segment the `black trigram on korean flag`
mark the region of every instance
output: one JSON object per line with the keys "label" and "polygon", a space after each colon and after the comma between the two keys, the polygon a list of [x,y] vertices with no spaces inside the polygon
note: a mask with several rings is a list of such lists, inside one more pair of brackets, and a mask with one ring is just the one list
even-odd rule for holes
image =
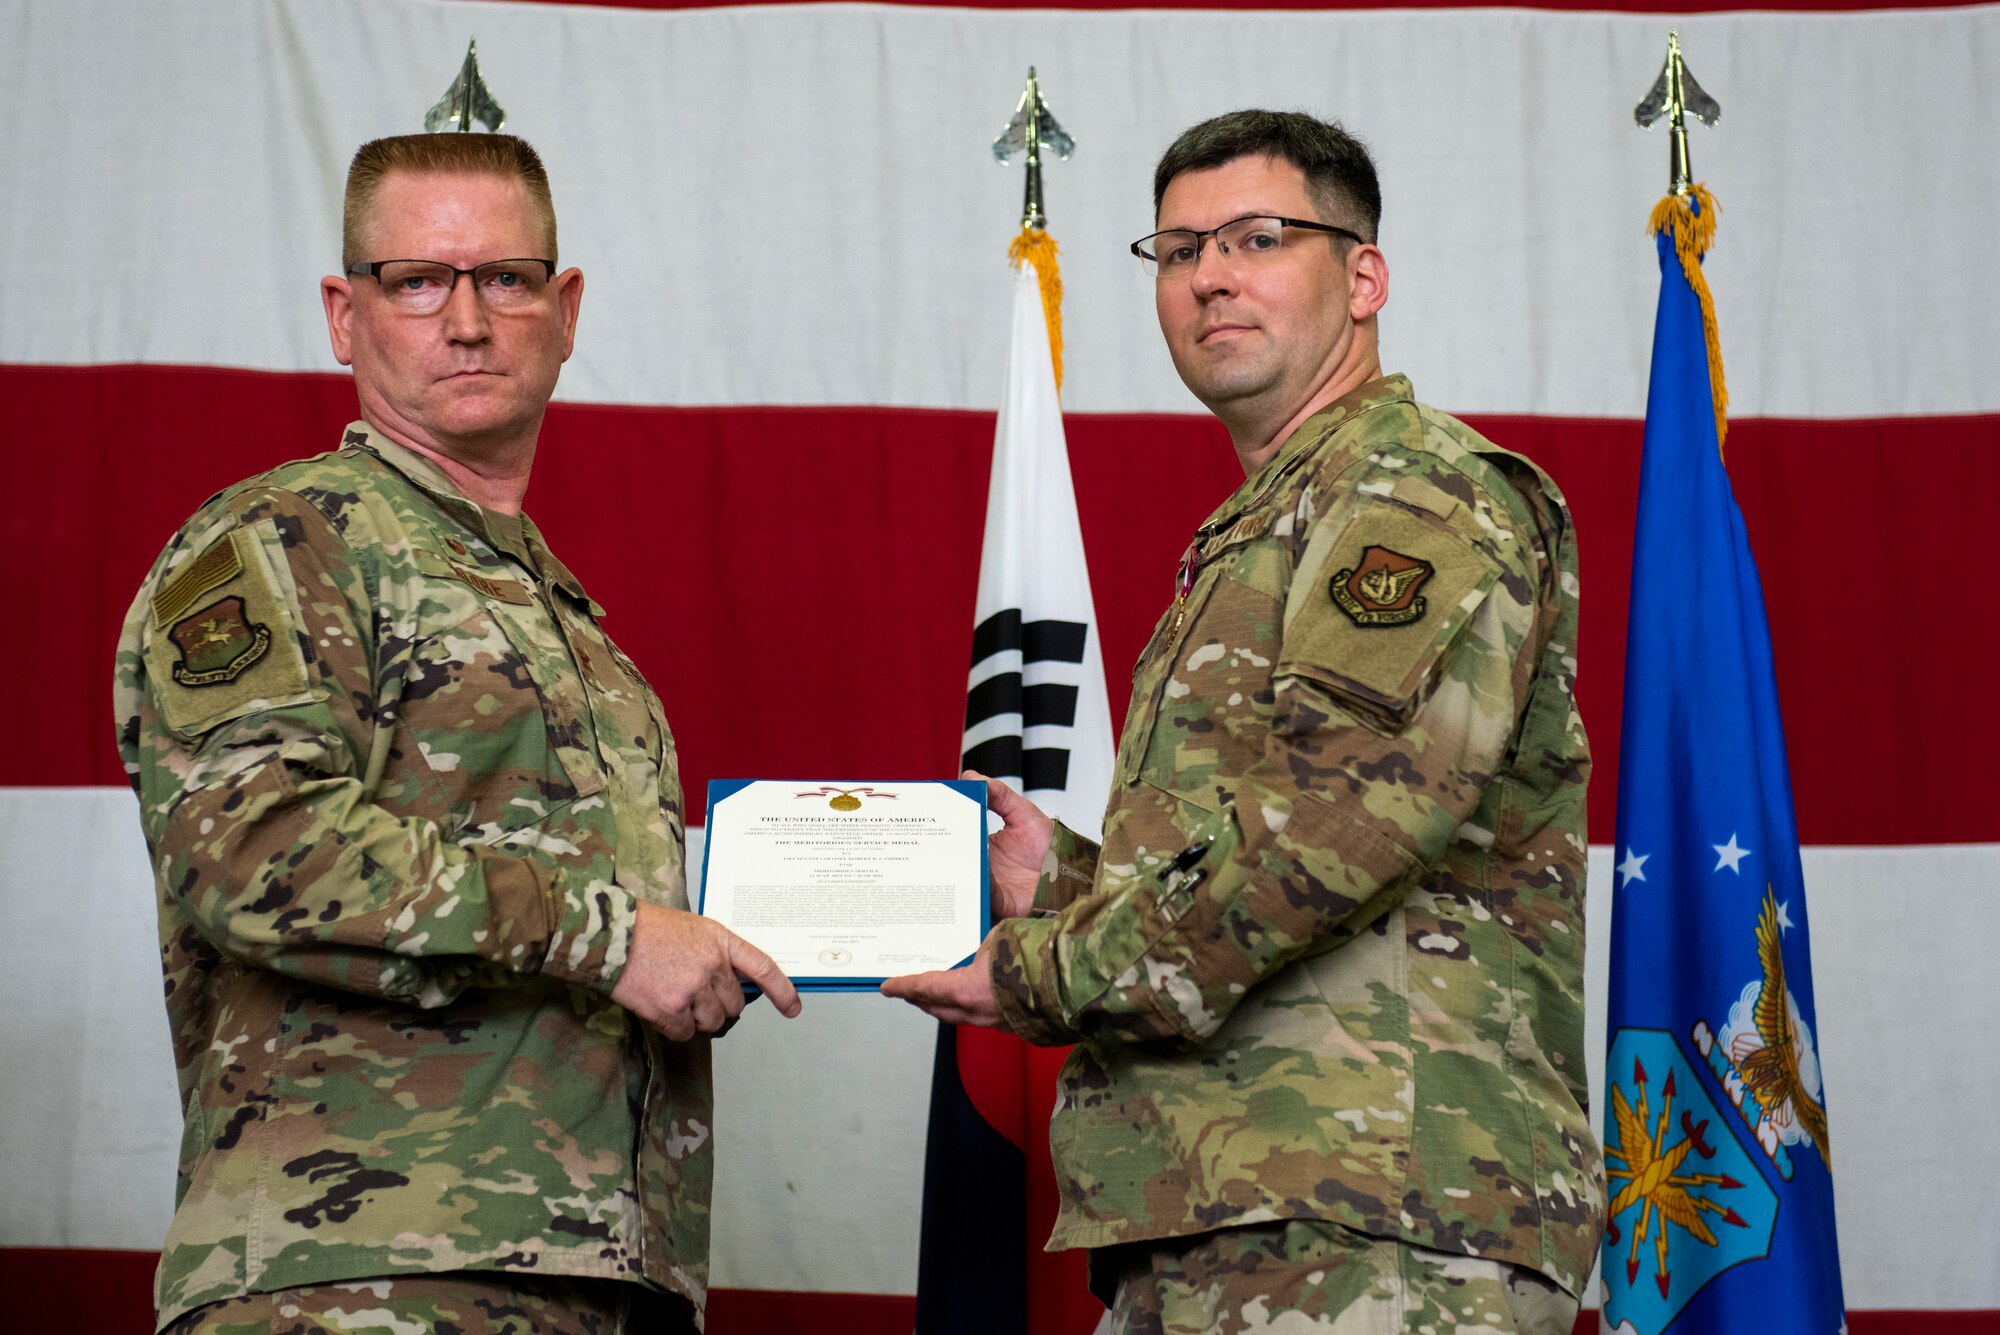
{"label": "black trigram on korean flag", "polygon": [[1018,609],[1005,609],[983,620],[974,631],[962,767],[1016,782],[1024,790],[1061,790],[1067,787],[1071,749],[1070,732],[1075,725],[1088,630],[1085,623],[1051,620],[1024,622]]}

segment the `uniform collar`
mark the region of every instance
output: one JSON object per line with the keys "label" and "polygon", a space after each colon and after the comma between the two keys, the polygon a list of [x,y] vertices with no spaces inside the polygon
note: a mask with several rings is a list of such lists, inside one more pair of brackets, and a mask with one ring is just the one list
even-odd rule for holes
{"label": "uniform collar", "polygon": [[1204,522],[1199,532],[1205,534],[1219,528],[1255,505],[1282,477],[1290,473],[1299,462],[1340,429],[1372,410],[1396,404],[1414,403],[1413,389],[1407,376],[1398,374],[1367,381],[1302,422],[1267,461],[1253,472]]}
{"label": "uniform collar", "polygon": [[484,509],[465,496],[445,472],[431,459],[393,440],[363,421],[350,422],[343,433],[343,444],[369,452],[438,502],[444,511],[486,540],[493,548],[507,553],[597,612],[597,608],[572,572],[550,552],[538,529],[525,513],[517,517],[500,515]]}

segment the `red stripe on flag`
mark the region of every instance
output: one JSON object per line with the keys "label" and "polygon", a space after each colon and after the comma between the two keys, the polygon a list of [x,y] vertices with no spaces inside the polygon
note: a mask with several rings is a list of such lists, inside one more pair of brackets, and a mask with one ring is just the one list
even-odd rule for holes
{"label": "red stripe on flag", "polygon": [[916,1317],[914,1296],[762,1290],[711,1290],[706,1311],[705,1335],[827,1335],[832,1331],[845,1335],[910,1335]]}
{"label": "red stripe on flag", "polygon": [[[135,1250],[0,1248],[0,1292],[6,1295],[6,1329],[34,1332],[61,1332],[65,1335],[133,1335],[153,1329],[152,1283],[159,1254]],[[849,1335],[910,1335],[916,1301],[909,1295],[718,1289],[710,1291],[706,1324],[707,1335],[824,1335],[828,1331]]]}
{"label": "red stripe on flag", "polygon": [[[993,421],[989,413],[889,409],[672,408],[560,405],[551,408],[529,508],[610,615],[607,625],[660,689],[679,740],[692,820],[711,775],[866,772],[884,779],[934,777],[950,770],[958,753]],[[2000,630],[1973,593],[1989,564],[1987,498],[2000,491],[2000,416],[1854,421],[1743,420],[1732,424],[1729,462],[1763,576],[1786,718],[1801,836],[1809,845],[2000,842],[2000,815],[1980,781],[2000,743],[2000,715],[1984,707],[1976,667],[2000,651]],[[330,448],[355,406],[347,378],[188,368],[3,366],[0,385],[10,407],[10,489],[0,505],[0,558],[14,583],[15,635],[4,645],[10,677],[35,691],[0,758],[0,785],[118,784],[107,688],[118,626],[141,576],[171,530],[212,491],[277,462]],[[1205,417],[1070,415],[1066,425],[1115,718],[1123,715],[1132,664],[1169,596],[1173,569],[1192,529],[1241,478],[1220,429]],[[1640,423],[1474,416],[1475,426],[1546,465],[1569,495],[1578,523],[1584,584],[1580,693],[1599,764],[1590,829],[1610,835]]]}
{"label": "red stripe on flag", "polygon": [[[1026,1073],[1022,1052],[1031,1050],[1018,1037],[1001,1031],[961,1026],[955,1034],[960,1082],[973,1108],[986,1123],[1026,1155],[1030,1138],[1045,1128],[1052,1108],[1053,1081],[1041,1082]],[[1042,1108],[1039,1122],[1029,1107],[1031,1089],[1048,1093],[1050,1106]],[[1059,1069],[1065,1049],[1059,1049],[1053,1069]]]}
{"label": "red stripe on flag", "polygon": [[[0,1247],[0,1292],[6,1293],[9,1327],[29,1331],[61,1331],[68,1335],[130,1335],[152,1329],[152,1279],[158,1253],[74,1248],[56,1249]],[[707,1313],[707,1335],[825,1335],[908,1335],[914,1321],[915,1301],[912,1296],[725,1289],[711,1291]],[[1849,1311],[1850,1335],[1993,1335],[2000,1330],[2000,1309]],[[1597,1335],[1597,1312],[1585,1308],[1575,1323],[1575,1335]]]}
{"label": "red stripe on flag", "polygon": [[[1478,8],[1459,0],[1401,0],[1391,7],[1380,0],[1146,0],[1076,0],[1054,7],[1041,0],[960,0],[951,7],[982,9],[1056,9],[1064,11],[1167,10],[1192,9],[1219,10],[1348,10]],[[1746,11],[1771,12],[1835,13],[1892,8],[1881,0],[1762,0],[1753,6],[1726,0],[1693,0],[1672,6],[1660,0],[1542,0],[1539,4],[1507,7],[1546,12],[1622,12],[1668,16]],[[677,10],[722,7],[716,0],[535,0],[548,5],[576,4],[646,10]],[[1945,0],[1921,7],[1946,9],[1975,6],[1988,0]],[[887,0],[901,7],[929,7],[917,0]],[[767,7],[772,0],[748,0],[749,7]],[[808,4],[834,0],[805,0]]]}

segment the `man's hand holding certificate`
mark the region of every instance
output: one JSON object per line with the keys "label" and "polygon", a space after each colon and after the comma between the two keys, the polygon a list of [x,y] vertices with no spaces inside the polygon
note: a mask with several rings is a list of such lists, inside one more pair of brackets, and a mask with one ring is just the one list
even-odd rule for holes
{"label": "man's hand holding certificate", "polygon": [[719,780],[710,785],[701,911],[765,953],[803,990],[874,990],[890,977],[953,968],[970,960],[990,924],[986,860],[986,785],[975,780],[871,784]]}
{"label": "man's hand holding certificate", "polygon": [[[962,777],[986,784],[988,806],[1004,823],[989,839],[988,862],[994,918],[1025,917],[1032,909],[1036,888],[1053,832],[1053,820],[1036,805],[1004,783],[969,770]],[[890,978],[880,988],[884,995],[910,1002],[935,1018],[950,1024],[995,1028],[1001,1025],[991,974],[990,946],[983,941],[970,966]]]}

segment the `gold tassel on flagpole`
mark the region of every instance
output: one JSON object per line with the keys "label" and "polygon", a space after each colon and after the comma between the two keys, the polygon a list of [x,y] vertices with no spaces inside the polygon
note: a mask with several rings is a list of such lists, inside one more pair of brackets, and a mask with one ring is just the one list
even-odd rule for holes
{"label": "gold tassel on flagpole", "polygon": [[[1663,198],[1652,211],[1649,222],[1650,232],[1671,231],[1675,249],[1687,281],[1698,298],[1706,341],[1719,452],[1726,437],[1728,399],[1719,343],[1719,336],[1712,295],[1704,277],[1701,260],[1713,243],[1718,205],[1706,186],[1698,183],[1691,186],[1686,194],[1671,194]],[[1690,206],[1690,195],[1699,207]]]}
{"label": "gold tassel on flagpole", "polygon": [[[1040,227],[1025,226],[1009,245],[1009,260],[1017,266],[1025,262],[1033,264],[1037,273],[1047,325],[1055,382],[1059,391],[1063,378],[1063,349],[1061,315],[1062,287],[1058,263],[1058,247],[1053,237]],[[1711,337],[1712,358],[1714,344]]]}
{"label": "gold tassel on flagpole", "polygon": [[1651,211],[1649,232],[1671,231],[1680,265],[1700,307],[1707,350],[1719,454],[1726,436],[1728,399],[1712,295],[1703,275],[1701,260],[1714,242],[1718,205],[1705,186],[1692,180],[1685,120],[1689,114],[1713,127],[1720,117],[1720,105],[1696,81],[1686,66],[1676,32],[1670,32],[1666,61],[1652,88],[1633,111],[1637,125],[1648,129],[1664,119],[1670,129],[1670,193]]}

